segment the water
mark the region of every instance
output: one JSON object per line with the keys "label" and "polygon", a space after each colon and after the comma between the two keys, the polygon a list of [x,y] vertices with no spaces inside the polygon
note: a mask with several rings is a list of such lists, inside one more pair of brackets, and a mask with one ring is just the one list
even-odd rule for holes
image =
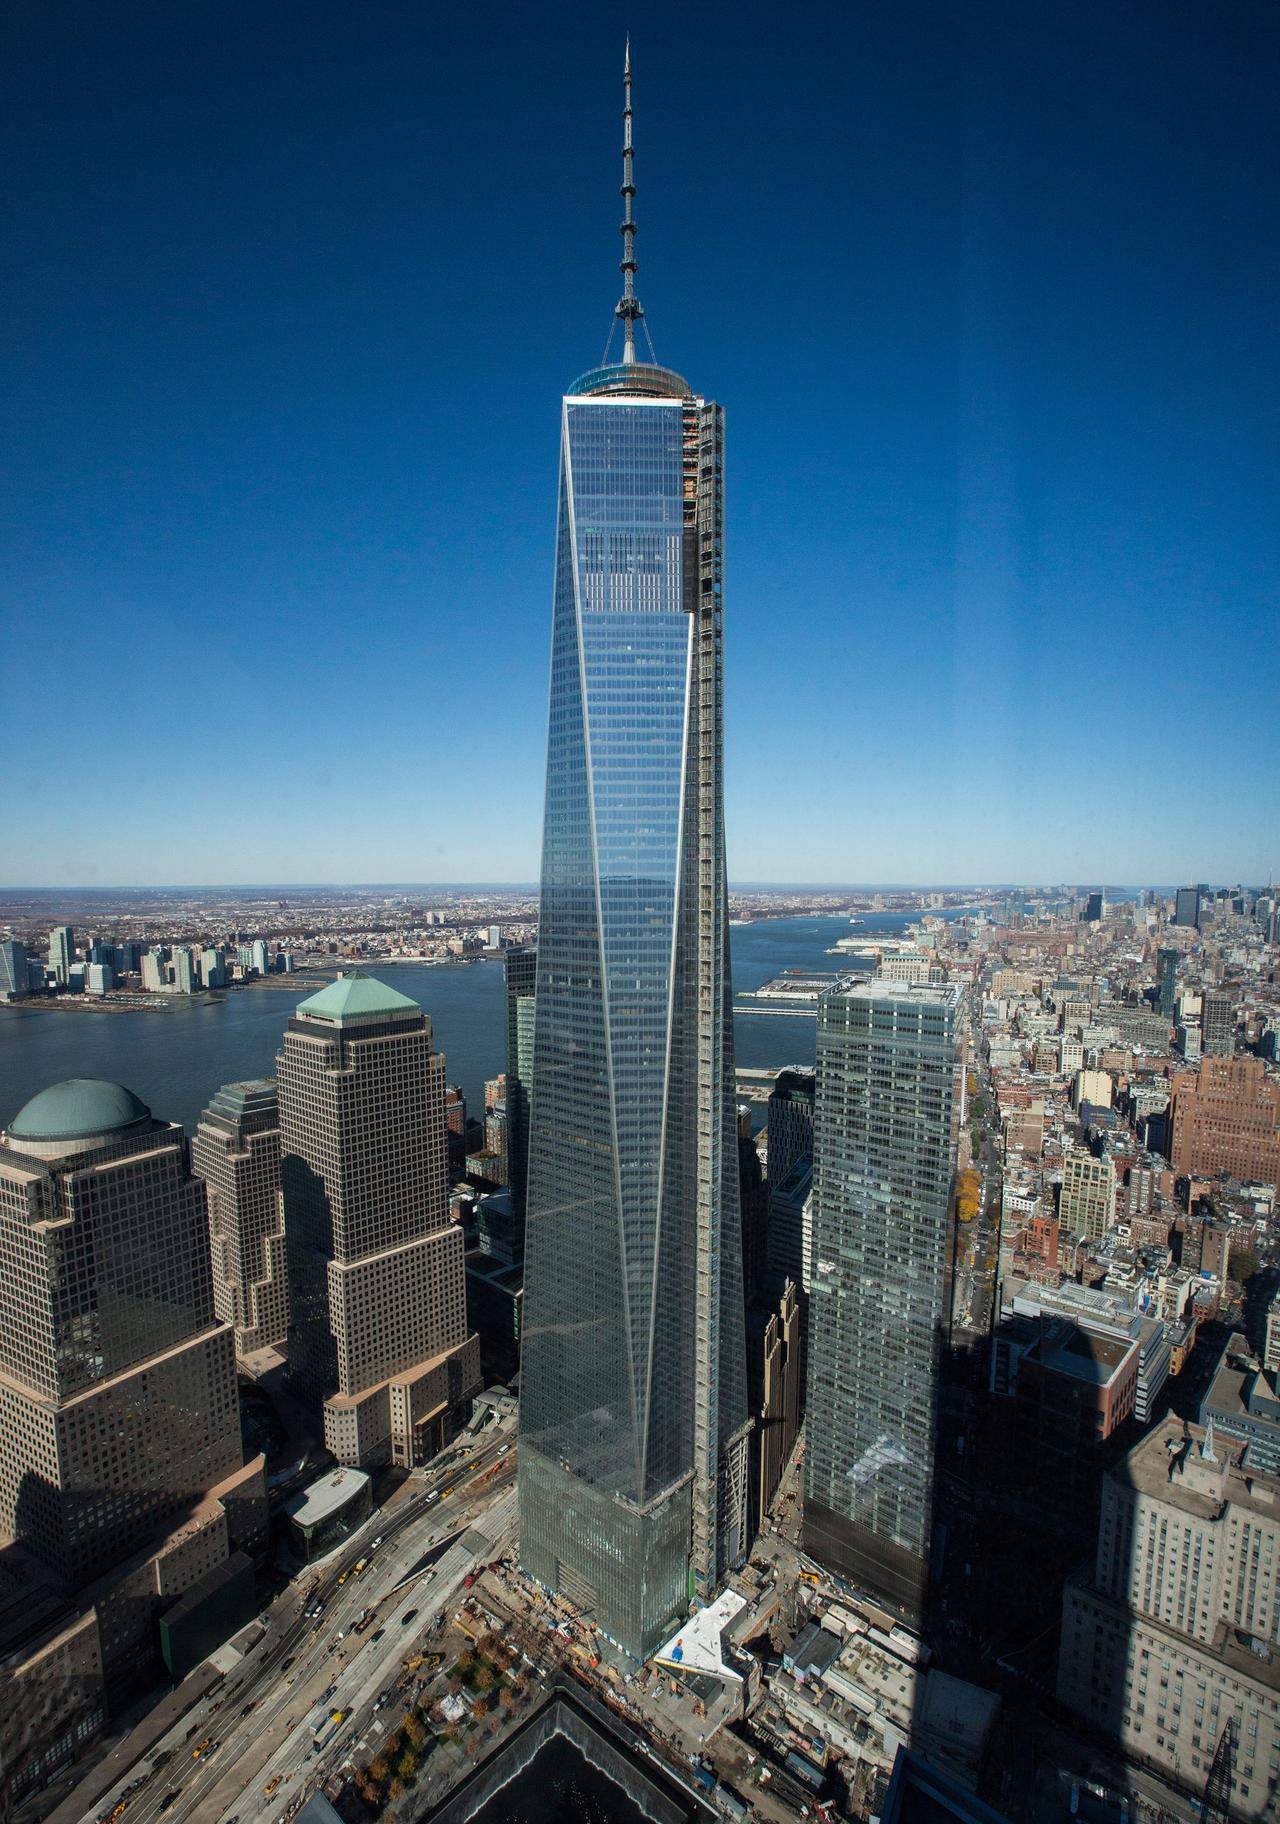
{"label": "water", "polygon": [[[5,1125],[28,1099],[49,1084],[71,1077],[102,1077],[126,1083],[161,1117],[181,1121],[190,1133],[214,1092],[225,1082],[272,1075],[283,1030],[299,995],[284,988],[233,989],[219,1002],[202,995],[167,1002],[163,1011],[97,1012],[42,1012],[0,1007],[0,1125]],[[370,970],[419,1002],[432,1019],[434,1043],[445,1052],[448,1079],[461,1085],[470,1108],[481,1109],[484,1081],[505,1069],[505,1024],[502,965],[496,961],[440,966],[396,964]],[[838,960],[826,954],[837,938],[852,934],[847,918],[791,918],[735,927],[730,932],[734,990],[755,989],[786,968],[831,972]],[[737,1063],[749,1067],[814,1064],[816,1027],[813,1018],[750,1013],[735,1018]],[[910,920],[897,914],[867,916],[856,933],[899,932]]]}

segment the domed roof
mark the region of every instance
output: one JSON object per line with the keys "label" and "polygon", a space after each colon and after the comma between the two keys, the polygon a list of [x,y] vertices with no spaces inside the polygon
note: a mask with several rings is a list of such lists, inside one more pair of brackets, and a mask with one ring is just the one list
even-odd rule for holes
{"label": "domed roof", "polygon": [[29,1100],[10,1123],[9,1134],[14,1140],[69,1141],[116,1132],[149,1117],[151,1112],[133,1092],[119,1084],[99,1079],[72,1079],[48,1087]]}

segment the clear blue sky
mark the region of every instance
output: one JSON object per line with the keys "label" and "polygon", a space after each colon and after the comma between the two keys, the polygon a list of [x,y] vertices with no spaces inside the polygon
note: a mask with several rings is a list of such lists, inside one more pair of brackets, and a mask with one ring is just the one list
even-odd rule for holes
{"label": "clear blue sky", "polygon": [[748,880],[1258,880],[1280,865],[1277,614],[1280,538],[1278,11],[1259,4],[656,5],[195,4],[15,0],[4,16],[3,556],[3,883],[531,879],[538,869],[560,393],[601,354],[619,287],[619,69],[624,29],[634,37],[640,289],[659,355],[728,408],[727,742],[730,875]]}

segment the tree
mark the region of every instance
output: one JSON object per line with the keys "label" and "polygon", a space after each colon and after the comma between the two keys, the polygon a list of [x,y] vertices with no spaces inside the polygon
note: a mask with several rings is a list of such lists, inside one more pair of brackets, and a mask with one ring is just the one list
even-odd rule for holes
{"label": "tree", "polygon": [[368,1770],[370,1777],[380,1785],[386,1782],[389,1772],[389,1763],[383,1754],[379,1754],[370,1764]]}
{"label": "tree", "polygon": [[406,1747],[397,1764],[397,1772],[402,1780],[407,1781],[411,1779],[416,1772],[417,1764],[417,1758],[411,1747]]}
{"label": "tree", "polygon": [[487,1713],[488,1705],[485,1699],[481,1696],[477,1696],[471,1705],[471,1715],[474,1721],[481,1721]]}
{"label": "tree", "polygon": [[492,1687],[495,1681],[495,1675],[493,1671],[488,1665],[479,1664],[475,1673],[473,1683],[478,1690],[486,1691]]}
{"label": "tree", "polygon": [[425,1739],[426,1731],[422,1723],[417,1716],[411,1713],[407,1713],[403,1721],[402,1730],[406,1741],[416,1749],[421,1747]]}

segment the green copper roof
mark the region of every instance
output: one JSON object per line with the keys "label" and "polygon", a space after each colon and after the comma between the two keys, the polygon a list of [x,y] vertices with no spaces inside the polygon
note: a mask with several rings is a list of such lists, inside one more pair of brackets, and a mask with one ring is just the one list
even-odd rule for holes
{"label": "green copper roof", "polygon": [[416,1002],[380,981],[361,972],[357,971],[343,976],[322,990],[298,1004],[297,1014],[330,1022],[412,1011],[418,1014],[421,1010]]}
{"label": "green copper roof", "polygon": [[98,1079],[72,1079],[50,1086],[28,1101],[11,1122],[9,1132],[14,1139],[49,1141],[81,1139],[114,1132],[150,1117],[150,1109],[132,1092],[120,1084]]}

